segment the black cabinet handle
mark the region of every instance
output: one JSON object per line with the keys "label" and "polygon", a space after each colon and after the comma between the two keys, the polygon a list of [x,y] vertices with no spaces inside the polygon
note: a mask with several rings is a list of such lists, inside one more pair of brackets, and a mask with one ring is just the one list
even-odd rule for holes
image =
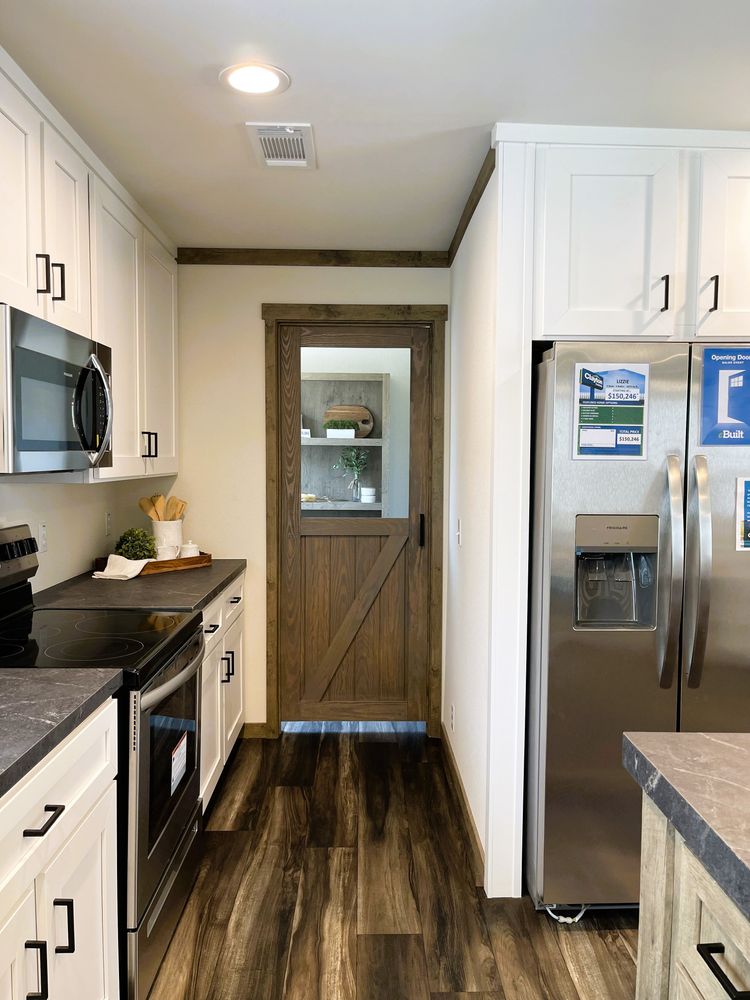
{"label": "black cabinet handle", "polygon": [[[158,432],[141,431],[141,434],[147,438],[147,449],[146,453],[142,453],[141,457],[145,459],[158,457]],[[153,450],[152,447],[152,438],[153,440]]]}
{"label": "black cabinet handle", "polygon": [[65,809],[65,805],[45,805],[44,811],[52,814],[48,820],[44,823],[42,827],[35,829],[28,828],[23,830],[23,837],[43,837],[60,817]]}
{"label": "black cabinet handle", "polygon": [[670,279],[670,277],[668,274],[664,274],[661,279],[664,284],[664,302],[661,308],[661,312],[667,311],[669,308]]}
{"label": "black cabinet handle", "polygon": [[47,942],[38,940],[27,940],[24,947],[29,950],[34,949],[39,951],[39,992],[30,992],[26,994],[26,1000],[48,1000],[49,996],[48,979]]}
{"label": "black cabinet handle", "polygon": [[158,458],[158,432],[152,432],[153,437],[154,441],[154,446],[153,453],[150,457],[154,458]]}
{"label": "black cabinet handle", "polygon": [[52,289],[52,302],[65,301],[66,299],[66,295],[65,264],[61,262],[56,262],[51,264],[50,270],[59,269],[60,283],[60,290],[59,295],[55,295]]}
{"label": "black cabinet handle", "polygon": [[426,543],[426,520],[425,515],[421,512],[419,523],[419,547],[424,547]]}
{"label": "black cabinet handle", "polygon": [[229,656],[222,656],[221,661],[227,663],[227,671],[225,677],[221,677],[221,683],[229,683],[231,680],[230,666],[231,662]]}
{"label": "black cabinet handle", "polygon": [[151,458],[151,432],[145,431],[141,431],[142,436],[146,438],[146,452],[140,456],[144,459]]}
{"label": "black cabinet handle", "polygon": [[75,953],[75,929],[74,906],[74,900],[58,898],[53,900],[53,907],[65,907],[67,915],[67,924],[68,944],[65,946],[55,946],[55,953],[60,954],[71,954]]}
{"label": "black cabinet handle", "polygon": [[235,605],[239,604],[242,600],[242,596],[237,596],[230,599],[229,603]]}
{"label": "black cabinet handle", "polygon": [[36,253],[36,261],[43,260],[45,264],[45,287],[39,288],[37,286],[37,294],[50,294],[52,290],[51,263],[51,258],[49,254],[43,253]]}
{"label": "black cabinet handle", "polygon": [[220,624],[213,623],[204,629],[204,634],[212,635],[220,629]]}
{"label": "black cabinet handle", "polygon": [[227,656],[230,658],[229,675],[232,678],[235,674],[235,652],[232,650],[227,650]]}
{"label": "black cabinet handle", "polygon": [[720,279],[718,274],[714,274],[710,279],[714,284],[713,295],[713,303],[708,311],[711,312],[717,311],[719,306],[719,283]]}
{"label": "black cabinet handle", "polygon": [[698,953],[731,1000],[749,1000],[750,990],[740,990],[734,985],[715,960],[713,956],[719,954],[724,954],[725,948],[722,943],[698,943],[697,948]]}

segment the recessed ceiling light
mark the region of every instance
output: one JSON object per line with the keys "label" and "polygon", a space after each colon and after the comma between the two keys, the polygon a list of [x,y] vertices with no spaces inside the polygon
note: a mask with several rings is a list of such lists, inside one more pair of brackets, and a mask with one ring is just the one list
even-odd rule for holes
{"label": "recessed ceiling light", "polygon": [[219,77],[221,81],[230,87],[243,93],[252,94],[263,94],[280,93],[286,90],[291,82],[289,75],[278,67],[258,62],[248,62],[227,67],[221,72]]}

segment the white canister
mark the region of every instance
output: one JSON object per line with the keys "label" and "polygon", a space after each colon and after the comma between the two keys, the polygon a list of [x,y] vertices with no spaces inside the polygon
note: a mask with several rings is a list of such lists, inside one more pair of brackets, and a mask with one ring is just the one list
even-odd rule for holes
{"label": "white canister", "polygon": [[180,558],[185,558],[196,557],[200,555],[200,550],[198,545],[191,540],[190,540],[182,545],[179,552]]}
{"label": "white canister", "polygon": [[362,487],[360,497],[362,503],[375,503],[377,496],[376,489],[373,487]]}
{"label": "white canister", "polygon": [[182,532],[182,528],[183,524],[182,520],[160,521],[155,520],[152,522],[153,532],[157,547],[157,551],[160,547],[176,547],[178,552],[183,543]]}

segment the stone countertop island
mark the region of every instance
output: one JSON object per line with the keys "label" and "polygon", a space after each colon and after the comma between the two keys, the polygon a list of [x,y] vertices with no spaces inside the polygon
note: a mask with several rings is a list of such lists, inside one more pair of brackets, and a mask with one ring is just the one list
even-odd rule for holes
{"label": "stone countertop island", "polygon": [[666,733],[627,733],[623,743],[623,764],[644,791],[641,879],[641,911],[637,997],[641,1000],[661,1000],[670,997],[711,1000],[750,991],[750,734]]}

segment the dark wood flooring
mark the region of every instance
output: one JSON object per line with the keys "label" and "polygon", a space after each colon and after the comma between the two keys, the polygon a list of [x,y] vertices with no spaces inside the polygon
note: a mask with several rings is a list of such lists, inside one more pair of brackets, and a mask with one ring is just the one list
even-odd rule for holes
{"label": "dark wood flooring", "polygon": [[538,1000],[632,1000],[635,993],[636,924],[634,915],[588,915],[576,926],[559,925],[535,911],[528,900],[488,900],[473,883],[466,840],[447,784],[439,743],[394,724],[364,733],[356,723],[323,725],[322,732],[288,731],[277,741],[240,741],[206,818],[205,852],[197,880],[151,995],[151,1000]]}

